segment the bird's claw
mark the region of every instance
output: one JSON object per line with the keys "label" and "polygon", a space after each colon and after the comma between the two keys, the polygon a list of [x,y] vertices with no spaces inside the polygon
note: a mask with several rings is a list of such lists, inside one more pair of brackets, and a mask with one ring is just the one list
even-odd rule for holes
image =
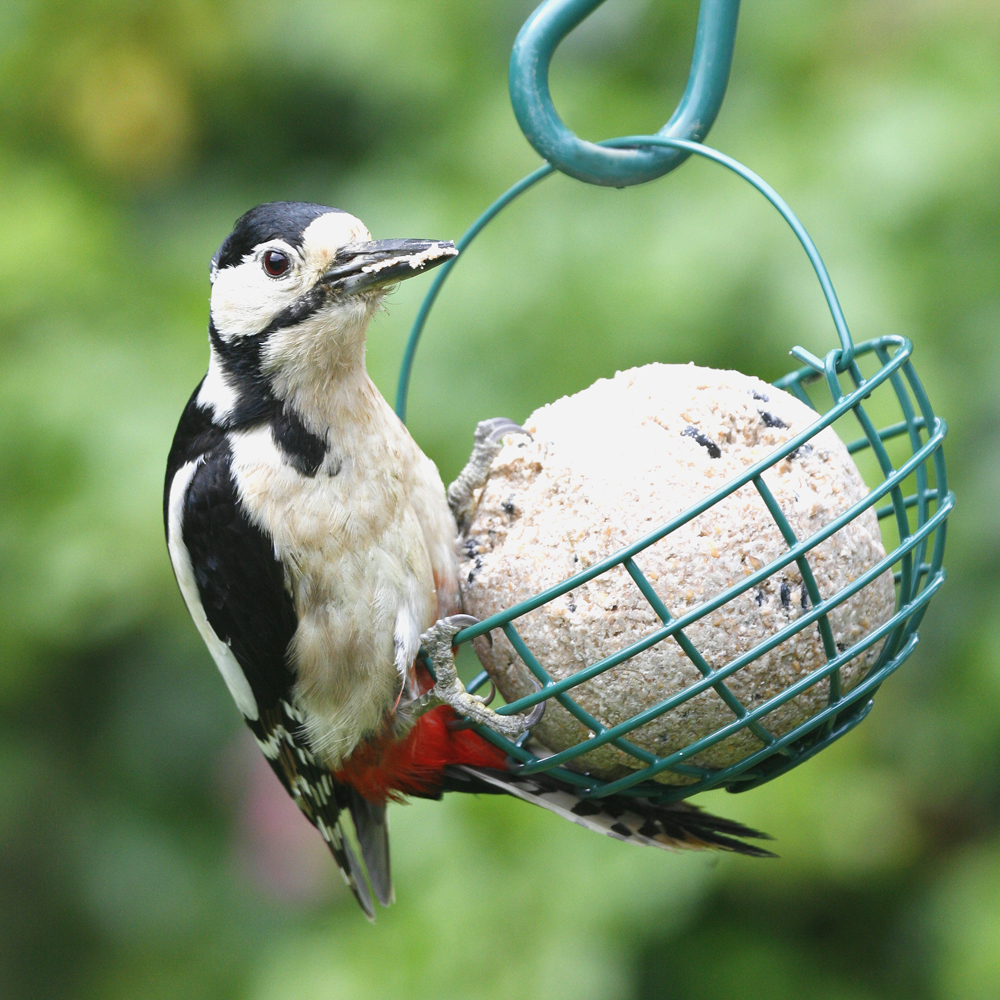
{"label": "bird's claw", "polygon": [[[436,680],[434,687],[420,699],[420,710],[424,711],[441,704],[447,704],[471,723],[483,725],[513,740],[536,723],[541,716],[537,709],[528,716],[516,714],[500,715],[489,707],[486,699],[468,693],[457,675],[452,650],[452,640],[461,630],[478,623],[477,619],[467,615],[453,615],[438,621],[421,636],[421,643],[430,660]],[[539,706],[544,711],[544,702]]]}
{"label": "bird's claw", "polygon": [[530,433],[513,421],[505,417],[497,417],[481,421],[477,425],[474,437],[474,441],[476,445],[488,444],[493,445],[500,444],[504,436],[508,434],[522,434],[531,437]]}
{"label": "bird's claw", "polygon": [[454,482],[448,487],[447,498],[460,532],[464,531],[474,509],[475,504],[474,493],[485,485],[493,459],[498,455],[503,445],[503,438],[509,434],[520,434],[532,437],[524,428],[504,416],[478,422],[474,436],[474,447],[467,463]]}
{"label": "bird's claw", "polygon": [[[540,722],[545,712],[547,701],[543,700],[537,704],[526,718],[525,730],[530,730]],[[542,686],[538,680],[533,675],[529,677],[538,691],[542,691]]]}

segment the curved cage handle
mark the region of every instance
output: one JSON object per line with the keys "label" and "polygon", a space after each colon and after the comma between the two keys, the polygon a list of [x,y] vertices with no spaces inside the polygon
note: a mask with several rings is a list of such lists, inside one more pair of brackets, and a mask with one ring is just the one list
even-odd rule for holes
{"label": "curved cage handle", "polygon": [[[578,138],[562,121],[552,102],[548,84],[549,64],[561,40],[605,1],[601,0],[545,0],[524,23],[513,46],[509,71],[510,97],[519,126],[534,149],[558,170],[587,183],[620,188],[653,180],[678,167],[691,153],[680,148],[607,148]],[[686,90],[672,117],[656,135],[661,138],[700,142],[708,134],[721,106],[730,74],[740,0],[701,0],[692,64]]]}
{"label": "curved cage handle", "polygon": [[[656,135],[622,137],[602,141],[602,148],[641,147],[682,150],[686,156],[694,154],[718,163],[740,177],[762,194],[779,213],[794,233],[809,259],[820,285],[841,343],[821,359],[798,345],[790,353],[818,373],[826,376],[836,399],[840,391],[836,376],[847,371],[855,364],[856,348],[827,269],[815,245],[801,223],[781,196],[758,175],[737,161],[716,150],[698,143]],[[442,265],[423,301],[412,326],[405,350],[397,390],[395,413],[405,422],[410,380],[417,347],[431,310],[445,281],[470,244],[498,213],[535,184],[554,173],[555,167],[546,163],[514,185],[480,215],[456,244],[459,254]],[[461,641],[471,637],[463,632]]]}

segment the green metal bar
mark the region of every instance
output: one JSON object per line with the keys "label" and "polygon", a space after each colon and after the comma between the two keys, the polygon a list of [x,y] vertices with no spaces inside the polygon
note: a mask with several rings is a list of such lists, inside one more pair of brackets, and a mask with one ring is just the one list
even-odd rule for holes
{"label": "green metal bar", "polygon": [[486,670],[482,670],[466,686],[466,690],[470,693],[474,693],[489,680],[489,676]]}
{"label": "green metal bar", "polygon": [[[913,636],[896,656],[877,674],[873,673],[847,695],[841,704],[827,707],[780,738],[779,743],[785,746],[789,746],[810,735],[823,726],[828,725],[831,718],[837,719],[850,712],[857,703],[873,697],[885,680],[909,658],[918,642],[918,636]],[[733,781],[746,771],[774,755],[765,748],[719,771],[711,777],[695,785],[685,787],[682,795],[670,796],[674,798],[683,797],[712,789]],[[835,731],[827,734],[818,741],[817,750],[823,748],[854,726],[848,726],[839,733]],[[797,756],[793,766],[812,755],[808,747],[804,756]],[[936,581],[931,597],[944,581],[944,574]],[[648,791],[661,786],[650,785],[647,781],[643,786]],[[618,789],[616,794],[628,794],[628,789]],[[581,794],[597,797],[594,791],[588,791]],[[669,794],[660,793],[665,800]],[[868,714],[863,706],[861,712]],[[926,601],[920,610],[928,605]],[[599,794],[605,794],[602,787]]]}
{"label": "green metal bar", "polygon": [[[661,784],[643,780],[617,790],[618,795],[651,797],[658,801],[674,801],[737,779],[745,772],[812,732],[817,727],[809,720],[780,738],[773,752],[767,747],[695,783],[667,788]],[[918,639],[914,635],[895,658],[870,674],[866,679],[864,693],[872,697],[883,681],[908,658]],[[593,796],[603,794],[603,782],[560,767],[550,767],[545,770],[551,770],[580,789],[581,794]],[[851,713],[857,700],[852,692],[843,705],[824,710],[825,715],[835,711],[838,718]],[[837,739],[852,726],[837,727],[814,744],[816,749],[821,749]],[[781,766],[778,773],[782,773],[813,754],[807,747],[805,753],[798,749],[788,765]],[[483,729],[484,737],[499,745],[506,742],[503,737]],[[927,602],[907,610],[911,615],[922,614]],[[944,574],[942,570],[934,581],[932,595],[943,582]],[[870,700],[868,707],[861,710],[861,718],[870,710]],[[730,791],[743,791],[742,786]],[[545,758],[551,766],[553,758]],[[766,776],[757,780],[762,784]]]}
{"label": "green metal bar", "polygon": [[[893,479],[895,472],[890,458],[882,442],[878,439],[876,430],[865,410],[859,403],[853,410],[862,427],[869,436],[873,451],[888,482]],[[890,491],[900,539],[906,539],[910,534],[910,526],[900,485],[902,479],[896,478]],[[907,602],[912,596],[912,557],[908,552],[901,561],[901,595],[905,593]],[[919,462],[917,469],[923,464]]]}
{"label": "green metal bar", "polygon": [[[827,270],[815,246],[802,225],[786,203],[763,179],[737,161],[715,150],[695,142],[659,136],[633,136],[607,140],[597,145],[608,149],[656,147],[684,150],[714,161],[732,171],[755,187],[779,212],[793,231],[809,257],[822,289],[841,342],[841,347],[837,357],[837,370],[846,370],[852,361],[856,350]],[[442,265],[419,311],[405,349],[397,393],[396,412],[405,421],[409,384],[417,346],[431,309],[444,283],[459,257]],[[478,234],[502,209],[530,187],[553,172],[554,168],[546,164],[518,182],[493,203],[473,224],[456,245],[461,254]],[[801,359],[813,357],[801,348],[793,348],[792,354]],[[905,338],[883,338],[889,341],[905,341]],[[824,363],[813,359],[822,372]]]}
{"label": "green metal bar", "polygon": [[[852,410],[866,437],[887,482],[894,482],[894,487],[890,492],[897,523],[899,538],[904,539],[909,535],[909,521],[903,501],[902,491],[897,484],[902,481],[897,477],[893,480],[894,468],[876,428],[859,400]],[[840,379],[840,375],[831,353],[826,356],[824,374],[834,405],[842,401],[845,395]],[[909,601],[913,593],[910,585],[912,577],[912,555],[908,552],[901,561],[899,593],[896,606],[901,606]],[[888,638],[883,649],[881,660],[894,656],[903,635],[901,629]],[[867,386],[856,364],[851,365],[849,371],[855,385],[854,395]],[[891,373],[889,381],[898,391],[898,384],[892,381],[898,374],[898,370]],[[876,356],[885,356],[876,349]]]}
{"label": "green metal bar", "polygon": [[[928,575],[933,570],[932,564],[924,562],[919,564],[915,571],[916,575],[921,578]],[[894,574],[894,583],[898,585],[901,581],[901,573],[897,571]]]}
{"label": "green metal bar", "polygon": [[[797,544],[798,540],[793,529],[785,517],[773,494],[761,477],[755,477],[753,483],[787,544],[792,548]],[[795,560],[814,607],[822,602],[822,598],[805,554]],[[837,657],[837,650],[828,616],[824,614],[817,620],[827,660]],[[834,671],[830,676],[829,700],[831,704],[840,699],[841,687],[839,671]]]}
{"label": "green metal bar", "polygon": [[[811,747],[800,749],[787,759],[786,763],[771,767],[765,773],[748,774],[752,767],[736,775],[731,775],[719,782],[713,782],[713,787],[730,782],[726,787],[730,793],[742,793],[762,785],[784,774],[808,760],[840,738],[852,730],[866,718],[874,706],[873,696],[877,688],[869,693],[868,700],[862,705],[855,705],[833,717],[833,726],[823,738],[816,741]],[[770,764],[775,761],[775,754],[756,763]]]}
{"label": "green metal bar", "polygon": [[[832,597],[819,603],[813,610],[785,627],[715,672],[711,678],[703,678],[621,725],[625,733],[709,689],[718,680],[723,680],[781,644],[862,589],[893,565],[899,558],[899,552],[895,550]],[[524,711],[552,694],[544,690],[514,702],[504,708],[519,712]],[[935,514],[934,523],[920,527],[921,537],[932,532],[935,526],[943,522],[950,511],[950,507]],[[906,543],[912,548],[918,541],[916,533]],[[846,651],[856,650],[856,645]],[[636,718],[644,721],[636,723]]]}
{"label": "green metal bar", "polygon": [[[927,489],[923,496],[915,494],[904,499],[904,508],[910,509],[918,505],[922,500],[936,500],[938,495],[937,489]],[[895,513],[895,507],[891,505],[887,505],[876,510],[877,516],[880,520]],[[925,511],[918,522],[919,523],[926,519],[927,515]]]}
{"label": "green metal bar", "polygon": [[825,373],[825,362],[811,353],[801,346],[796,346],[791,349],[790,354],[802,361],[812,370],[822,375]]}
{"label": "green metal bar", "polygon": [[[815,411],[816,408],[803,386],[801,380],[795,380],[789,383],[792,392],[799,400]],[[786,388],[775,383],[776,388]]]}
{"label": "green metal bar", "polygon": [[856,349],[827,269],[815,245],[803,226],[787,204],[775,190],[757,174],[734,159],[714,149],[695,142],[657,136],[631,136],[605,141],[602,145],[613,147],[646,145],[674,147],[691,152],[717,163],[735,173],[759,191],[781,215],[795,234],[809,259],[823,291],[841,343],[840,351],[831,352],[835,358],[835,367],[838,372],[846,371],[853,362]]}
{"label": "green metal bar", "polygon": [[[699,681],[674,696],[667,707],[673,707],[711,687],[714,682],[723,679],[807,627],[871,582],[900,559],[901,553],[908,551],[942,524],[953,506],[953,497],[949,497],[936,514],[906,541],[828,600],[816,603],[811,611],[796,620],[759,645],[713,673],[710,682]],[[525,711],[547,698],[560,694],[588,680],[634,655],[635,647],[640,646],[645,649],[666,637],[683,618],[655,632],[629,647],[558,682],[545,681],[541,691],[526,696],[498,709],[499,715]],[[535,675],[541,680],[548,675],[543,671]]]}
{"label": "green metal bar", "polygon": [[[897,370],[890,378],[890,382],[896,394],[908,428],[911,449],[916,450],[921,445],[921,430],[926,426],[926,422],[922,416],[918,417],[915,412],[903,378]],[[929,490],[926,463],[917,468],[915,473],[918,502],[917,520],[919,525],[925,521],[928,513],[927,502]],[[921,545],[914,553],[914,560],[918,565],[923,562],[926,552],[925,546]],[[885,351],[876,350],[876,354],[882,362]],[[914,586],[919,587],[919,578],[914,582]]]}
{"label": "green metal bar", "polygon": [[[664,625],[671,623],[672,616],[647,579],[632,559],[628,558],[623,565]],[[704,677],[711,677],[714,671],[683,631],[676,631],[673,638]],[[748,714],[747,709],[722,681],[712,687],[737,718],[745,718]],[[750,725],[751,732],[766,745],[775,743],[775,737],[762,725],[754,723]]]}
{"label": "green metal bar", "polygon": [[[728,782],[739,782],[741,789],[769,780],[817,752],[858,723],[871,706],[871,700],[860,710],[852,712],[853,706],[865,696],[873,694],[884,679],[908,657],[917,640],[914,630],[926,607],[929,599],[943,583],[943,571],[938,570],[917,599],[905,605],[886,626],[891,627],[896,623],[906,627],[900,652],[888,660],[884,654],[863,685],[772,744],[728,767],[714,773],[703,768],[697,768],[679,759],[658,759],[621,739],[629,731],[650,721],[656,715],[643,713],[616,727],[606,729],[567,698],[577,710],[576,717],[595,732],[595,737],[560,755],[543,758],[534,757],[520,747],[484,730],[484,736],[524,763],[524,772],[557,771],[562,779],[574,784],[582,795],[598,796],[614,794],[653,796],[664,801],[686,797],[699,791]],[[914,424],[920,420],[934,431],[927,443],[902,467],[889,475],[880,488],[872,493],[870,500],[874,503],[916,470],[924,469],[929,456],[934,456],[936,474],[940,482],[946,485],[943,457],[940,446],[947,431],[946,425],[931,412],[907,357],[900,350],[889,360],[892,371],[902,370],[910,382],[917,381],[914,393],[923,409],[923,417],[914,419]],[[607,783],[563,768],[560,762],[578,757],[606,743],[616,743],[620,749],[642,761],[649,761],[647,767],[616,783]],[[936,514],[885,560],[888,565],[915,545],[924,545],[930,532],[936,532],[935,554],[938,558],[938,567],[943,553],[943,537],[946,520],[954,504],[953,496],[941,493],[939,489],[924,491],[925,499],[939,504]],[[704,745],[697,743],[679,752],[691,756],[701,752],[698,746],[710,745],[749,725],[759,717],[759,709],[744,719],[738,718],[725,730],[710,737]],[[666,790],[662,784],[652,783],[647,779],[664,770],[672,770],[696,779],[694,783]],[[774,759],[774,753],[790,754],[786,763],[741,781],[738,777],[757,765]],[[793,743],[814,732],[821,725],[827,727],[827,734],[806,748],[790,749]],[[841,661],[846,662],[881,638],[885,629],[842,654]],[[885,378],[877,378],[867,383],[862,382],[856,395],[862,398]],[[902,501],[904,511],[920,504],[921,494],[907,498]],[[833,668],[829,665],[804,680],[806,687]],[[796,386],[812,377],[811,370],[793,374]],[[679,694],[675,704],[694,696],[699,690],[689,688]],[[706,689],[727,673],[719,671],[704,679]],[[919,561],[917,572],[917,581],[929,573],[929,565]],[[556,693],[551,684],[532,700],[541,700]],[[842,602],[849,594],[841,593],[828,603],[830,607]],[[870,582],[869,578],[856,580],[851,593]],[[748,662],[762,654],[763,650],[759,647],[748,654]],[[793,632],[809,625],[808,621],[801,620],[789,630]],[[821,540],[815,537],[802,547],[803,553]],[[501,710],[514,711],[525,703],[512,703]],[[659,714],[670,709],[674,704],[656,705]],[[762,577],[770,576],[777,567],[771,566],[761,572]],[[694,620],[710,611],[711,607],[703,607]],[[851,376],[860,381],[860,373],[852,369]],[[849,520],[859,512],[853,509],[845,520]],[[771,456],[771,464],[780,459],[780,455]],[[891,339],[887,342],[899,347],[899,341]],[[881,444],[882,437],[875,431],[874,437]],[[723,603],[734,595],[721,595]],[[866,509],[871,503],[862,503],[858,509]],[[624,659],[635,650],[632,646],[625,654]],[[822,428],[813,426],[811,436]],[[858,349],[871,349],[871,345],[865,344]],[[733,663],[734,670],[745,664]],[[887,511],[894,512],[896,508],[892,505]],[[783,564],[793,561],[791,555]],[[839,526],[832,524],[833,530],[839,530]],[[618,553],[620,562],[625,553]],[[755,585],[751,581],[744,589]],[[796,695],[794,689],[787,697]],[[545,673],[538,664],[537,670]],[[885,340],[877,343],[880,348]],[[851,403],[846,396],[844,402]]]}
{"label": "green metal bar", "polygon": [[[787,389],[794,384],[799,385],[811,384],[819,379],[817,373],[811,366],[793,370],[772,383],[776,388]],[[872,350],[871,345],[875,341],[868,341],[858,345],[858,354],[867,353]],[[809,404],[815,411],[815,407],[810,400]],[[796,349],[789,353],[795,354]]]}
{"label": "green metal bar", "polygon": [[[910,473],[915,466],[940,447],[946,435],[947,425],[937,417],[938,429],[916,455],[902,465],[893,478],[883,483],[815,534],[715,598],[665,627],[666,635],[672,634],[676,627],[682,628],[759,583],[827,538],[874,504]],[[487,618],[476,625],[463,630],[455,637],[456,645],[470,640],[529,612],[579,586],[641,551],[692,519],[717,501],[717,495],[728,496],[734,489],[724,487],[671,521],[662,528],[577,574],[512,607]],[[763,462],[749,468],[749,480],[770,466]]]}
{"label": "green metal bar", "polygon": [[[911,364],[907,363],[902,370],[924,419],[928,426],[935,418],[932,408],[922,385]],[[947,529],[946,523],[942,523],[935,536],[935,544],[931,559],[932,572],[936,574],[942,566]],[[947,495],[947,474],[943,452],[934,454],[935,483],[939,498]],[[903,639],[916,631],[923,616],[922,610],[909,621],[903,631]],[[941,500],[937,499],[939,510],[941,505]]]}
{"label": "green metal bar", "polygon": [[[527,770],[554,770],[589,796],[620,794],[678,798],[730,781],[761,764],[764,769],[741,780],[743,787],[768,780],[811,755],[857,724],[871,706],[861,703],[909,656],[917,641],[916,631],[930,599],[945,579],[942,565],[948,515],[952,509],[941,445],[948,426],[935,416],[911,364],[912,345],[903,337],[883,337],[854,346],[823,261],[803,228],[783,200],[752,171],[706,146],[661,136],[628,136],[600,143],[604,151],[625,151],[632,157],[668,150],[680,160],[693,153],[722,164],[753,185],[785,218],[810,258],[829,306],[842,345],[821,359],[798,346],[791,353],[807,366],[776,382],[815,410],[804,385],[824,375],[835,405],[814,424],[735,480],[647,536],[579,574],[459,634],[460,642],[501,626],[543,684],[543,691],[499,709],[506,714],[553,696],[596,735],[556,757],[537,758],[521,746],[482,729],[482,735],[504,749]],[[888,493],[893,503],[876,511],[880,518],[895,513],[901,542],[885,561],[887,567],[901,561],[899,608],[887,624],[768,702],[749,713],[738,701],[735,721],[672,755],[660,759],[623,740],[624,735],[656,717],[643,712],[617,727],[603,727],[566,693],[572,687],[675,633],[686,643],[682,630],[791,562],[802,560],[815,587],[805,554]],[[886,480],[865,499],[805,542],[788,541],[790,552],[697,609],[673,620],[661,615],[662,629],[563,681],[553,683],[524,644],[511,621],[622,563],[642,590],[634,556],[761,474],[848,411],[853,410],[866,436],[848,445],[850,453],[872,447]],[[834,674],[846,662],[888,635],[877,662],[861,685],[791,731],[735,764],[716,772],[689,764],[690,757],[743,728],[752,728],[762,717],[806,687]],[[579,756],[609,742],[648,766],[610,784],[566,769],[557,761]],[[414,323],[401,372],[397,411],[403,417],[415,350],[429,311],[454,261],[442,267]],[[888,379],[895,392],[905,420],[876,431],[861,402]],[[743,656],[715,672],[691,644],[702,679],[653,709],[661,713],[715,685],[745,664]],[[475,222],[458,246],[463,249],[499,211],[553,169],[548,164],[510,189]],[[826,603],[813,600],[814,610],[788,627],[791,634],[808,627],[875,576],[858,579]],[[894,471],[882,442],[908,432],[914,455]],[[647,780],[668,769],[695,779],[694,783],[667,791]],[[874,351],[883,366],[870,380],[864,380],[855,356]],[[910,473],[916,476],[916,495],[903,498],[901,485]],[[813,734],[822,725],[828,731],[805,747],[791,745]],[[839,375],[848,373],[856,389],[844,393]],[[911,532],[907,510],[917,507],[917,528]],[[935,487],[929,487],[927,462],[933,455]],[[597,5],[593,0],[557,0],[562,5]],[[748,654],[747,663],[766,651],[764,642]],[[933,532],[934,545],[929,564],[923,557]],[[775,753],[791,754],[786,763],[773,764]],[[914,411],[904,378],[920,412]],[[920,445],[925,430],[929,441]]]}
{"label": "green metal bar", "polygon": [[[611,149],[579,139],[563,122],[553,104],[548,84],[549,64],[561,40],[598,7],[604,0],[545,0],[522,26],[512,49],[509,72],[509,88],[514,113],[525,137],[539,154],[564,173],[590,184],[621,187],[644,183],[675,169],[691,154],[680,149],[652,150],[645,148]],[[678,107],[658,137],[701,141],[707,135],[720,109],[729,77],[738,19],[739,0],[702,0],[689,79]]]}
{"label": "green metal bar", "polygon": [[[524,711],[547,698],[560,694],[623,662],[671,635],[731,600],[733,596],[727,591],[701,607],[673,621],[633,644],[558,682],[552,682],[540,666],[536,676],[543,685],[542,690],[526,696],[498,709],[498,714],[510,714]],[[932,518],[908,539],[870,569],[825,602],[817,602],[811,610],[753,650],[712,674],[715,679],[723,679],[728,676],[734,663],[743,666],[819,619],[825,610],[837,606],[899,560],[902,553],[910,551],[918,541],[942,524],[953,506],[953,497],[949,496],[946,502]],[[712,685],[698,682],[689,688],[691,697]],[[755,573],[748,581],[762,574],[774,575],[769,566]],[[757,584],[740,585],[739,594]],[[793,557],[787,555],[785,564],[792,562]],[[800,549],[804,543],[798,543],[795,549]]]}
{"label": "green metal bar", "polygon": [[[846,370],[837,366],[834,352],[828,352],[824,359],[824,374],[827,381],[827,385],[834,403],[840,402],[844,395],[844,391],[840,379],[840,375]],[[860,385],[855,388],[861,388]]]}
{"label": "green metal bar", "polygon": [[[902,435],[911,430],[911,424],[907,419],[886,427],[878,431],[879,438],[883,441]],[[867,438],[859,438],[845,446],[851,455],[870,447],[870,443]],[[922,429],[926,426],[922,417],[915,417],[912,426]]]}
{"label": "green metal bar", "polygon": [[[753,718],[761,718],[821,680],[848,659],[879,641],[908,617],[915,608],[907,608],[906,613],[899,612],[849,650],[762,704],[750,714]],[[652,778],[685,759],[700,753],[743,728],[744,720],[737,720],[716,730],[708,736],[642,770],[617,780],[605,783],[597,790],[590,793],[591,797],[605,797]],[[880,685],[885,677],[871,675],[845,695],[841,702],[823,709],[778,740],[774,747],[765,747],[744,760],[751,761],[769,756],[777,749],[777,745],[787,746],[802,735],[821,725],[844,708],[865,696],[872,688]],[[943,575],[929,585],[913,603],[916,608],[926,603],[944,581]],[[724,779],[714,776],[698,790],[714,786]]]}
{"label": "green metal bar", "polygon": [[[426,321],[443,285],[459,258],[457,257],[448,261],[438,269],[436,277],[422,303],[411,330],[405,350],[399,378],[395,408],[398,416],[405,423],[410,380],[416,352]],[[473,223],[456,244],[460,256],[488,223],[507,205],[539,181],[554,173],[554,168],[547,164],[533,172],[511,187],[492,203]]]}
{"label": "green metal bar", "polygon": [[[787,626],[719,670],[711,677],[698,681],[648,709],[578,745],[544,759],[544,767],[530,767],[529,772],[548,769],[599,747],[652,721],[712,687],[716,681],[727,678],[771,650],[775,648],[862,589],[888,569],[899,557],[898,552],[893,552],[863,574],[832,598],[820,603],[808,614]],[[522,711],[551,695],[543,691],[516,701],[504,707]],[[833,658],[839,662],[849,662],[875,642],[866,644],[856,644]],[[823,676],[824,667],[808,675],[805,680],[815,675],[814,683]],[[947,509],[936,514],[937,523],[942,523],[949,513]],[[934,530],[935,524],[920,529],[928,533]],[[907,541],[911,547],[919,541],[915,536]],[[902,609],[891,621],[905,615]],[[753,712],[744,717],[749,719]]]}
{"label": "green metal bar", "polygon": [[[538,662],[514,627],[509,624],[504,630],[507,637],[520,657],[540,682],[547,687],[552,684],[551,678]],[[597,736],[604,734],[608,730],[605,726],[568,696],[563,693],[553,695],[558,703]],[[655,755],[623,739],[615,738],[609,741],[617,748],[646,764],[654,764],[658,759]],[[670,767],[678,773],[690,775],[691,770],[682,764],[679,769]],[[577,751],[573,756],[579,756],[585,751],[580,748],[585,744],[578,744]],[[703,768],[700,773],[705,773]]]}

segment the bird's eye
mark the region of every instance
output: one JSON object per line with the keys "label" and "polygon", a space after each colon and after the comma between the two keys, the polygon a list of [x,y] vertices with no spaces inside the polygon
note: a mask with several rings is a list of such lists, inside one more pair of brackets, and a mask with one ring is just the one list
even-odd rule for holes
{"label": "bird's eye", "polygon": [[276,277],[283,275],[288,270],[290,263],[289,257],[283,252],[275,250],[269,250],[264,253],[262,260],[263,267],[267,274]]}

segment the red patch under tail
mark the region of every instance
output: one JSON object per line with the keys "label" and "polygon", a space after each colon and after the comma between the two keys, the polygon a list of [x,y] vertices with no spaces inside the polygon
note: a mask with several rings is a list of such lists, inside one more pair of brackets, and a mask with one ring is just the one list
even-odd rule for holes
{"label": "red patch under tail", "polygon": [[359,745],[333,776],[335,780],[350,785],[369,802],[382,803],[388,800],[398,800],[404,795],[434,796],[443,785],[445,768],[450,764],[505,770],[506,754],[470,729],[451,730],[446,723],[457,718],[455,711],[447,706],[439,706],[422,716],[403,739],[377,738]]}

